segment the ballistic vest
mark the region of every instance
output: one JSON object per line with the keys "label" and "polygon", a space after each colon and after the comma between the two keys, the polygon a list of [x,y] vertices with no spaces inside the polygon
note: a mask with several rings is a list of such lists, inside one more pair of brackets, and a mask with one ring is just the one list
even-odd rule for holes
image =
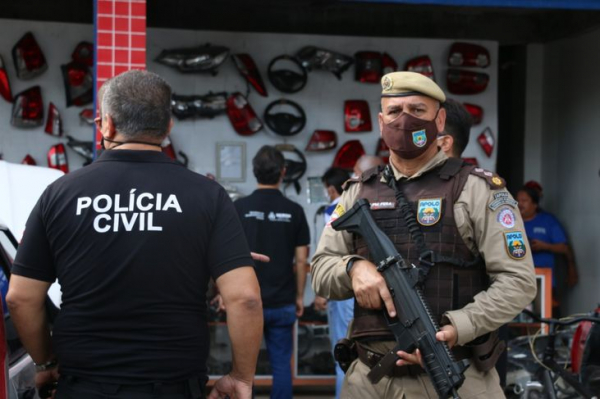
{"label": "ballistic vest", "polygon": [[[474,170],[474,166],[465,164],[459,159],[451,158],[441,166],[428,171],[418,178],[401,181],[398,186],[411,206],[418,221],[424,237],[425,246],[436,254],[437,258],[446,260],[431,267],[423,284],[423,292],[430,306],[434,321],[439,323],[443,314],[447,311],[461,308],[473,301],[474,296],[488,287],[489,283],[483,260],[478,256],[474,255],[464,242],[457,228],[454,216],[454,205],[462,192],[469,176]],[[360,179],[362,183],[358,198],[365,198],[370,202],[372,215],[378,225],[392,241],[398,251],[409,265],[420,267],[419,259],[420,255],[397,203],[395,190],[386,183],[381,181],[385,168],[380,166],[365,172]],[[351,337],[358,339],[377,339],[383,340],[394,339],[381,310],[364,309],[355,300],[354,315]],[[355,234],[353,238],[354,253],[372,261],[365,240]],[[390,169],[387,179],[394,179]]]}

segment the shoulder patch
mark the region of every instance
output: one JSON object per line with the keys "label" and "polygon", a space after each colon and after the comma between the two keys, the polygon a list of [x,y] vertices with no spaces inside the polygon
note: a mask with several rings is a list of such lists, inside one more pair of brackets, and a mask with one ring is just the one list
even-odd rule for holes
{"label": "shoulder patch", "polygon": [[506,181],[500,177],[496,174],[478,167],[471,170],[471,174],[477,176],[486,180],[491,189],[496,190],[506,187]]}
{"label": "shoulder patch", "polygon": [[512,232],[505,232],[504,234],[506,250],[511,259],[520,260],[524,258],[526,254],[526,248],[524,239],[522,231],[514,231]]}
{"label": "shoulder patch", "polygon": [[518,205],[518,202],[512,198],[512,196],[506,191],[499,191],[493,194],[494,199],[488,206],[493,212],[503,205],[506,205],[511,207],[517,209]]}

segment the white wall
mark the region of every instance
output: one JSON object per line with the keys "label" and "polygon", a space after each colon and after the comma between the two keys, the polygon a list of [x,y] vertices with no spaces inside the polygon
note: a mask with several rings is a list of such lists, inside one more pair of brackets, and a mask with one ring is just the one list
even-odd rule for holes
{"label": "white wall", "polygon": [[600,75],[598,69],[600,54],[596,49],[600,40],[600,29],[582,36],[559,41],[545,45],[544,52],[542,157],[542,183],[544,187],[544,206],[556,214],[566,228],[575,251],[580,278],[577,289],[571,291],[567,303],[568,312],[590,311],[600,300],[598,289],[600,282],[600,212],[597,207],[600,203]]}

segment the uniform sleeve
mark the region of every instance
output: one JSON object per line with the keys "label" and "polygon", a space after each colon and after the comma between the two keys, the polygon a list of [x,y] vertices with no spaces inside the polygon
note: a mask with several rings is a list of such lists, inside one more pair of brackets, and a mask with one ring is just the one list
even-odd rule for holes
{"label": "uniform sleeve", "polygon": [[298,218],[299,222],[298,231],[296,242],[296,247],[301,246],[306,246],[310,244],[310,233],[308,223],[303,209],[299,205],[298,210]]}
{"label": "uniform sleeve", "polygon": [[40,198],[31,213],[26,223],[26,228],[15,259],[11,272],[13,274],[47,282],[54,282],[56,279],[56,271],[54,259],[48,237],[43,215],[43,204],[46,193],[46,191]]}
{"label": "uniform sleeve", "polygon": [[[459,231],[465,242],[470,248],[480,252],[485,261],[487,273],[490,278],[490,287],[476,295],[473,302],[458,310],[447,312],[446,316],[458,332],[458,344],[463,345],[482,335],[492,331],[511,320],[534,300],[536,293],[536,284],[533,262],[522,219],[511,196],[505,189],[492,190],[484,179],[474,176],[470,176],[454,208]],[[503,200],[501,206],[496,206],[499,198]]]}
{"label": "uniform sleeve", "polygon": [[217,199],[216,212],[207,253],[207,257],[211,275],[215,280],[220,276],[225,273],[239,267],[250,266],[254,266],[246,238],[242,226],[235,208],[232,202],[226,192],[220,188]]}
{"label": "uniform sleeve", "polygon": [[[352,298],[353,294],[351,280],[346,271],[347,262],[352,258],[361,258],[352,253],[352,235],[345,231],[335,231],[329,223],[326,225],[322,234],[316,251],[312,259],[311,267],[312,281],[312,286],[315,293],[326,298],[338,300]],[[339,216],[342,208],[344,212],[352,207],[357,198],[359,185],[355,184],[344,192],[333,214],[332,221]]]}

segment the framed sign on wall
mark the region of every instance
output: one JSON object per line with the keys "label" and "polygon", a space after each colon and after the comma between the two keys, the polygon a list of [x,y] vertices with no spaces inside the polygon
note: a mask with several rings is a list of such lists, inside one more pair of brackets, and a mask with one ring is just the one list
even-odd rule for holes
{"label": "framed sign on wall", "polygon": [[246,178],[246,144],[242,142],[217,142],[217,163],[216,168],[218,181],[241,182],[245,182]]}

